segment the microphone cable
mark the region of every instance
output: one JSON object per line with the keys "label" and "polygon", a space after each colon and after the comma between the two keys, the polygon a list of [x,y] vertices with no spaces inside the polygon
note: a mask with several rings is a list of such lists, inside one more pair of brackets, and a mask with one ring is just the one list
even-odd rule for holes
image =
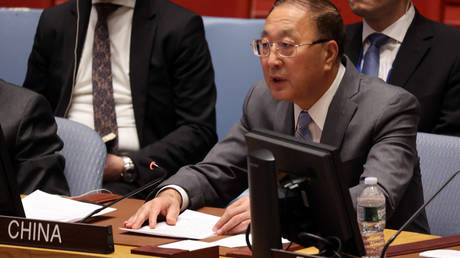
{"label": "microphone cable", "polygon": [[162,175],[158,178],[148,183],[141,187],[136,189],[125,195],[97,209],[90,213],[82,219],[78,223],[83,223],[89,218],[103,210],[123,200],[139,193],[143,191],[148,188],[154,187],[155,186],[166,178],[167,174],[166,170],[159,167],[156,163],[152,161],[150,164],[150,168],[154,168],[154,170],[159,169],[162,173]]}

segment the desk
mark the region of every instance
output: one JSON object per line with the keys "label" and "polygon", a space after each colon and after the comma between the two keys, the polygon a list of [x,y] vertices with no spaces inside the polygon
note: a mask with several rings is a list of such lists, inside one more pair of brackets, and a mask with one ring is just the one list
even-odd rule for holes
{"label": "desk", "polygon": [[[402,232],[395,240],[391,245],[392,246],[411,243],[427,240],[441,238],[438,236],[428,235],[424,234],[409,232]],[[386,229],[385,230],[385,242],[389,240],[396,232],[396,230]],[[304,249],[298,251],[298,252],[306,254],[314,254],[316,250],[315,248],[306,248]],[[409,258],[410,257],[419,257],[418,253],[414,253],[412,254],[397,256],[391,256],[394,257],[401,258],[405,257]],[[388,254],[388,249],[387,252]]]}
{"label": "desk", "polygon": [[[124,220],[134,213],[136,209],[142,205],[143,200],[127,199],[114,205],[117,211],[99,217],[92,223],[100,225],[112,225],[114,234],[115,252],[111,254],[97,254],[47,249],[43,249],[19,246],[7,245],[0,245],[0,257],[22,257],[26,258],[31,257],[61,257],[65,258],[78,257],[78,258],[91,257],[152,257],[148,256],[131,254],[130,251],[134,247],[146,245],[155,245],[177,241],[176,239],[171,239],[133,234],[122,232],[119,228],[122,224]],[[392,246],[397,245],[416,242],[426,240],[439,238],[438,236],[434,236],[416,233],[404,232],[393,242]],[[223,213],[223,209],[215,208],[204,208],[199,210],[214,215],[219,215]],[[304,253],[310,254],[315,252],[315,248],[306,248],[298,251]],[[394,230],[385,230],[385,239],[388,240],[395,232]],[[403,258],[408,257],[419,257],[417,252],[409,255],[395,256]],[[208,240],[210,241],[222,237],[215,237]],[[455,249],[460,250],[460,246],[449,249]]]}

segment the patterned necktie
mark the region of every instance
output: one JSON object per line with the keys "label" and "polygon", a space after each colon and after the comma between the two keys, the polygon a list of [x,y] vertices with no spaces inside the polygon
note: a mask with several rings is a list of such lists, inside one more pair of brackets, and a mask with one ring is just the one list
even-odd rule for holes
{"label": "patterned necktie", "polygon": [[312,120],[308,112],[306,111],[301,111],[298,118],[296,131],[295,133],[295,137],[299,139],[303,139],[308,141],[312,141],[312,138],[311,133],[308,127],[308,126],[312,121]]}
{"label": "patterned necktie", "polygon": [[374,77],[378,77],[379,68],[379,64],[380,48],[383,44],[385,44],[389,37],[383,34],[379,33],[374,33],[370,35],[366,38],[370,41],[370,46],[367,51],[365,55],[364,60],[362,71],[365,74]]}
{"label": "patterned necktie", "polygon": [[93,48],[92,71],[93,98],[94,124],[95,129],[107,144],[109,153],[112,153],[116,151],[118,147],[118,141],[117,136],[118,132],[115,109],[115,105],[113,93],[112,78],[110,51],[110,42],[107,23],[107,17],[119,6],[111,4],[96,4],[96,6],[98,17],[97,23],[95,28]]}

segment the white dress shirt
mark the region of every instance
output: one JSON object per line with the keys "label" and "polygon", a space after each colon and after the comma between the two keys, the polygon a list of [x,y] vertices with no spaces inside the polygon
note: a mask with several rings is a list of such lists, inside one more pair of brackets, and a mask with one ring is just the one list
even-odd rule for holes
{"label": "white dress shirt", "polygon": [[[312,121],[308,126],[310,133],[311,133],[313,142],[320,142],[321,137],[325,122],[328,110],[333,98],[336,93],[340,83],[341,82],[345,72],[345,68],[341,63],[340,65],[336,77],[331,85],[327,91],[322,95],[318,101],[311,106],[309,110],[307,110],[312,120]],[[298,119],[299,115],[302,110],[301,107],[294,103],[294,117],[296,128],[297,128]]]}
{"label": "white dress shirt", "polygon": [[[411,2],[409,2],[409,6],[405,14],[399,18],[396,22],[384,29],[381,33],[389,37],[388,41],[380,47],[380,57],[378,77],[384,80],[384,81],[388,81],[394,61],[405,36],[410,25],[414,18],[415,14],[415,9]],[[363,31],[362,36],[363,48],[361,51],[360,60],[359,60],[361,69],[362,68],[364,57],[366,52],[370,45],[370,41],[366,40],[369,35],[376,32],[376,31],[369,26],[364,19],[363,24]]]}
{"label": "white dress shirt", "polygon": [[115,107],[118,129],[118,143],[120,151],[135,151],[140,149],[139,141],[137,133],[132,100],[130,81],[130,50],[132,21],[135,3],[135,0],[112,0],[108,1],[98,0],[92,0],[93,5],[91,9],[88,27],[84,44],[76,78],[76,82],[72,94],[69,112],[69,119],[79,122],[88,126],[94,129],[94,121],[92,87],[92,53],[95,27],[97,22],[97,12],[94,3],[107,2],[120,5],[107,19],[109,33],[111,53],[112,73]]}

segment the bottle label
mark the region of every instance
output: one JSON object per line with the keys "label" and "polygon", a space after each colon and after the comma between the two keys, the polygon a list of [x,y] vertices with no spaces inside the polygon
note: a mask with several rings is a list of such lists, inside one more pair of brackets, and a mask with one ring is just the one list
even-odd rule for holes
{"label": "bottle label", "polygon": [[383,206],[379,206],[377,207],[362,207],[364,214],[364,221],[369,222],[378,222],[383,220],[384,219],[385,211],[385,207]]}

